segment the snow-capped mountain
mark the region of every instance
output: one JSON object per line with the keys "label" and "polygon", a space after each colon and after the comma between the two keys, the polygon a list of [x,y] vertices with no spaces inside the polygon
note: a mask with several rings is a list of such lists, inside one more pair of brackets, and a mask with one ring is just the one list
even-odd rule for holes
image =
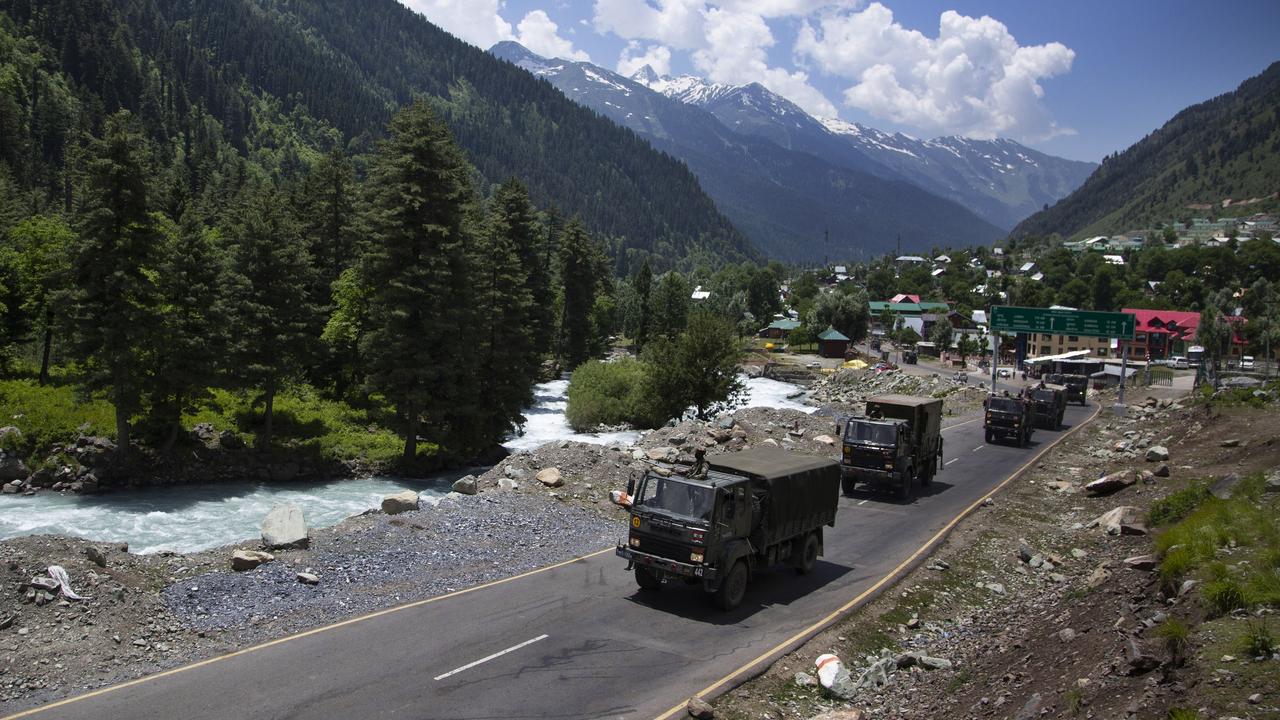
{"label": "snow-capped mountain", "polygon": [[[876,175],[857,168],[855,162],[871,163],[836,136],[819,127],[836,153],[847,155],[851,160],[837,162],[821,155],[787,147],[758,132],[742,132],[701,106],[655,91],[646,83],[658,83],[674,95],[718,105],[777,99],[759,86],[717,86],[690,78],[663,79],[642,69],[633,79],[589,63],[543,58],[512,41],[496,44],[489,52],[547,80],[571,99],[638,133],[656,148],[683,160],[722,212],[771,257],[808,263],[829,256],[869,255],[892,250],[900,234],[905,249],[922,250],[936,244],[960,245],[986,243],[1003,235],[1002,230],[958,204],[895,177],[881,165]],[[816,122],[801,112],[794,120]]]}
{"label": "snow-capped mountain", "polygon": [[985,141],[954,137],[920,140],[901,133],[888,133],[857,123],[831,118],[815,118],[787,99],[756,83],[740,86],[716,84],[691,76],[660,77],[647,65],[630,78],[670,97],[706,109],[728,126],[741,133],[766,138],[782,146],[818,155],[835,163],[887,177],[903,179],[937,195],[956,201],[993,223],[1007,230],[1024,218],[1074,191],[1097,168],[1095,164],[1068,160],[1044,154],[1007,139]]}

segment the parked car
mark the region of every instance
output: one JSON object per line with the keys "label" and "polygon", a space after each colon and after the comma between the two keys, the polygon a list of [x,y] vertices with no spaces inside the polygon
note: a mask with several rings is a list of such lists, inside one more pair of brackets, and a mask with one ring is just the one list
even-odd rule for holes
{"label": "parked car", "polygon": [[1245,370],[1253,370],[1255,367],[1255,361],[1253,356],[1246,355],[1241,358],[1240,369]]}
{"label": "parked car", "polygon": [[1188,359],[1184,356],[1173,356],[1170,360],[1171,366],[1177,369],[1189,369],[1189,364]]}
{"label": "parked car", "polygon": [[1014,375],[1012,369],[1008,368],[999,368],[997,371],[997,376],[1001,378],[1010,378]]}

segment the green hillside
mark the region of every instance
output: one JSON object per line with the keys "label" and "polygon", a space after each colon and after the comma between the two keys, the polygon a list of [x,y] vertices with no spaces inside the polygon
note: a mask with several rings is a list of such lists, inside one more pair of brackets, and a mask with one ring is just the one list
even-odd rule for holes
{"label": "green hillside", "polygon": [[1110,234],[1203,214],[1207,211],[1193,206],[1268,196],[1280,191],[1280,63],[1274,63],[1258,76],[1246,80],[1237,90],[1185,109],[1159,129],[1121,153],[1105,158],[1102,164],[1079,189],[1051,207],[1021,222],[1010,235],[1016,237],[1058,233],[1064,237]]}
{"label": "green hillside", "polygon": [[169,158],[183,155],[197,180],[213,181],[213,168],[247,160],[249,169],[287,183],[303,174],[317,158],[337,146],[358,159],[370,153],[394,111],[418,96],[427,96],[487,184],[518,176],[528,185],[535,204],[581,217],[589,230],[606,238],[622,269],[651,257],[657,266],[754,258],[755,252],[701,190],[695,177],[680,163],[651,149],[642,139],[566,99],[551,86],[452,37],[393,0],[0,0],[0,157],[8,169],[6,184],[18,184],[28,209],[70,203],[66,163],[83,133],[97,131],[106,115],[122,107],[142,117],[148,137]]}

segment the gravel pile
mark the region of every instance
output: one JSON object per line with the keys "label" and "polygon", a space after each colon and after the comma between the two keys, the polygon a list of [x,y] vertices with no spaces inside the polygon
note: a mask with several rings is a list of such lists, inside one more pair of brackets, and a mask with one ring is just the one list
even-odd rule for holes
{"label": "gravel pile", "polygon": [[845,408],[857,408],[856,412],[861,412],[860,406],[870,397],[886,394],[901,394],[925,397],[944,398],[944,412],[949,415],[957,415],[980,407],[986,391],[981,387],[958,383],[952,375],[916,375],[897,370],[874,371],[869,369],[842,369],[821,379],[812,387],[810,396],[813,402]]}
{"label": "gravel pile", "polygon": [[[378,609],[507,577],[612,545],[622,531],[619,523],[548,497],[494,493],[446,498],[437,505],[393,516],[371,513],[320,534],[311,551],[290,553],[248,572],[219,571],[204,573],[168,587],[161,593],[172,614],[198,631],[232,631],[241,643]],[[298,572],[312,573],[320,582],[312,585],[299,582]]]}

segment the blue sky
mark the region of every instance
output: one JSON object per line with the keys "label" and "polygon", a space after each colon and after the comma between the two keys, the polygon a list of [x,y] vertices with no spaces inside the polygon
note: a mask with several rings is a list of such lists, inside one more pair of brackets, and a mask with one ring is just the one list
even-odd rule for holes
{"label": "blue sky", "polygon": [[647,61],[672,74],[688,73],[728,83],[760,82],[818,115],[829,115],[922,137],[946,134],[1011,137],[1050,154],[1092,161],[1131,145],[1185,107],[1230,90],[1280,58],[1280,1],[1244,1],[1228,3],[1102,1],[1042,2],[1007,0],[967,1],[751,0],[401,0],[463,39],[485,48],[500,39],[517,39],[538,53],[586,60],[625,72]]}

